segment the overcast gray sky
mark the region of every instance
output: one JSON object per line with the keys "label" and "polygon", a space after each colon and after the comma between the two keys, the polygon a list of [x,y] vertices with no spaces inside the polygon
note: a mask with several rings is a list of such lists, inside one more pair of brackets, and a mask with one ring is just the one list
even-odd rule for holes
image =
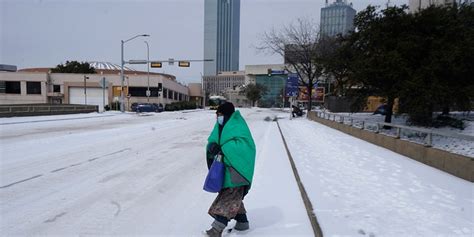
{"label": "overcast gray sky", "polygon": [[[147,40],[150,46],[150,60],[164,60],[169,58],[182,59],[203,59],[203,50],[204,0],[0,0],[0,64],[9,64],[16,65],[20,68],[39,67],[53,67],[68,60],[87,61],[102,61],[120,64],[120,40],[125,40],[138,34],[151,34],[150,38],[137,38],[125,44],[125,59],[146,59],[146,44],[142,41]],[[273,27],[278,28],[301,17],[312,18],[319,24],[320,10],[325,4],[325,0],[241,0],[240,49],[240,68],[244,69],[245,65],[282,63],[283,59],[276,55],[269,55],[259,52],[254,47],[260,43],[262,33],[269,30]],[[199,82],[203,68],[202,63],[192,63],[190,68],[180,68],[166,65],[161,69],[150,69],[155,72],[163,72],[176,75],[178,80],[185,83],[192,82]],[[368,4],[385,6],[386,0],[355,0],[351,2],[357,11],[364,9]],[[391,4],[408,4],[408,0],[391,0]],[[146,71],[146,65],[133,65],[134,69]]]}

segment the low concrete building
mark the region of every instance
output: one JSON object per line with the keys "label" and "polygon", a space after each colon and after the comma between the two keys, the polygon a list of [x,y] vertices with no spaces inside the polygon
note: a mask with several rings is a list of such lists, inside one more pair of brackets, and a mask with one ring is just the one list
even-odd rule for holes
{"label": "low concrete building", "polygon": [[237,86],[241,86],[245,84],[245,72],[241,71],[232,71],[228,72],[221,72],[216,76],[203,76],[203,80],[204,90],[207,95],[222,95],[224,91],[229,88],[234,88]]}
{"label": "low concrete building", "polygon": [[238,86],[234,88],[229,88],[223,91],[223,94],[227,101],[231,102],[237,107],[251,107],[252,103],[246,98],[245,94],[242,93],[244,87],[242,86]]}
{"label": "low concrete building", "polygon": [[285,71],[285,64],[271,64],[269,65],[247,65],[245,69],[246,75],[246,84],[254,84],[258,83],[266,87],[267,92],[258,102],[258,106],[265,107],[281,107],[285,100],[284,91],[286,83],[288,77]]}
{"label": "low concrete building", "polygon": [[[39,68],[35,69],[27,69],[16,72],[0,72],[0,104],[32,104],[39,103],[62,104],[76,104],[99,105],[99,111],[103,111],[105,104],[115,108],[118,105],[122,88],[122,83],[119,70],[113,69],[98,69],[96,74],[80,74],[58,73],[50,73],[48,68]],[[125,73],[124,88],[125,98],[125,107],[129,110],[132,103],[155,103],[168,104],[172,102],[183,101],[189,101],[189,91],[188,87],[177,82],[174,76],[166,74],[156,73],[150,73],[148,85],[147,72],[143,72],[127,70]],[[149,87],[151,94],[148,98],[146,92]]]}
{"label": "low concrete building", "polygon": [[202,88],[202,84],[200,83],[190,83],[188,84],[189,92],[189,101],[195,102],[196,105],[200,108],[204,106],[204,94]]}

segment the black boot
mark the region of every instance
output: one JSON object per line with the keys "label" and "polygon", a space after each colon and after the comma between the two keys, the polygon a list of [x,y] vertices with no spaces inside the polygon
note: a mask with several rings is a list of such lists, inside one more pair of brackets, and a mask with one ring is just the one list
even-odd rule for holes
{"label": "black boot", "polygon": [[208,230],[206,230],[206,235],[207,233],[208,237],[221,237],[223,231],[226,226],[226,224],[224,224],[216,220],[211,224],[212,228]]}
{"label": "black boot", "polygon": [[237,221],[235,226],[234,227],[235,230],[241,231],[248,230],[249,228],[249,223],[246,214],[237,214],[235,218],[233,218]]}
{"label": "black boot", "polygon": [[240,231],[244,231],[249,229],[249,222],[236,222],[235,227],[234,225],[234,229]]}
{"label": "black boot", "polygon": [[211,229],[207,230],[206,231],[207,236],[210,237],[221,237],[222,235],[222,231],[217,230],[216,228],[212,227]]}

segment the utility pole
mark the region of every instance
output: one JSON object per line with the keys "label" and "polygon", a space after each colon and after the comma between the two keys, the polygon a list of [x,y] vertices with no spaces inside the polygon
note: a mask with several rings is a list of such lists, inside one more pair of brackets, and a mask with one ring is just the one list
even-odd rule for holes
{"label": "utility pole", "polygon": [[146,90],[147,101],[149,104],[149,99],[151,94],[150,87],[150,69],[149,71],[150,67],[149,52],[149,45],[147,41],[143,41],[146,43],[147,47],[147,92]]}
{"label": "utility pole", "polygon": [[85,105],[87,105],[87,100],[86,85],[86,80],[90,78],[85,75],[84,76],[84,91],[85,101]]}

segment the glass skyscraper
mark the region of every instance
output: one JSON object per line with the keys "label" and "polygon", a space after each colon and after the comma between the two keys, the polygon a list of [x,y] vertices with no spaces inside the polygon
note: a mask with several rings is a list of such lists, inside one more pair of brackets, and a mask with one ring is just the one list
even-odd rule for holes
{"label": "glass skyscraper", "polygon": [[337,1],[321,9],[321,19],[320,28],[322,36],[327,36],[332,37],[338,34],[345,34],[349,31],[353,30],[354,26],[353,21],[357,11],[352,8],[352,4],[347,4],[346,0],[335,0]]}
{"label": "glass skyscraper", "polygon": [[205,0],[205,9],[204,16],[205,20],[204,25],[204,59],[213,59],[214,61],[204,63],[204,76],[214,76],[223,71],[239,71],[239,54],[240,22],[240,0]]}

